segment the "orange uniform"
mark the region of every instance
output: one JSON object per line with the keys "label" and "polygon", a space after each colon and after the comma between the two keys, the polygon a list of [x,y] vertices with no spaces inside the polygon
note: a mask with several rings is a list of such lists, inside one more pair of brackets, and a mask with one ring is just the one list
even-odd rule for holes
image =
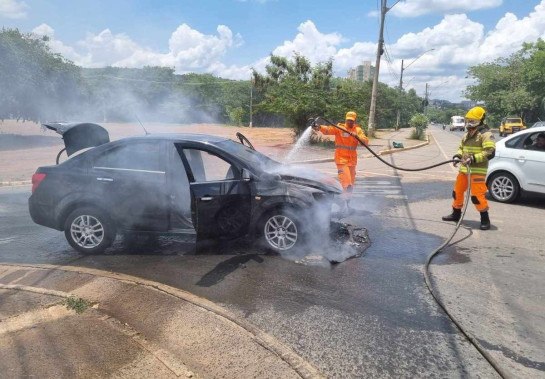
{"label": "orange uniform", "polygon": [[[321,125],[319,131],[326,135],[335,135],[335,160],[338,170],[339,179],[343,188],[347,192],[351,192],[355,182],[357,159],[357,149],[359,142],[347,132],[344,132],[332,126],[325,126]],[[355,124],[353,127],[348,127],[343,123],[337,123],[338,126],[355,134],[366,144],[368,144],[368,139],[360,125]]]}

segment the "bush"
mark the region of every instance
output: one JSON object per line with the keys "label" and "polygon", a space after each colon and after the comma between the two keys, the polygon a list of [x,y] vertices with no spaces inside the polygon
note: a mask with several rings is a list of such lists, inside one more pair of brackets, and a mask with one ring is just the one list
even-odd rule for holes
{"label": "bush", "polygon": [[424,140],[425,138],[425,131],[427,128],[428,123],[429,125],[429,120],[425,115],[420,113],[413,116],[409,122],[409,125],[416,129],[412,132],[411,137],[413,139]]}

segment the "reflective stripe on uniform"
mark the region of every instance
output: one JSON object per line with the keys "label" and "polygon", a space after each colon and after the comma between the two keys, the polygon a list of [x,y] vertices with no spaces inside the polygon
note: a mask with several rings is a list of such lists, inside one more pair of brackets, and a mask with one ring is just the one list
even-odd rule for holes
{"label": "reflective stripe on uniform", "polygon": [[[474,174],[481,174],[486,175],[487,171],[487,167],[482,168],[473,166],[471,166],[471,173]],[[460,168],[459,172],[466,173],[467,173],[467,167],[462,165]]]}
{"label": "reflective stripe on uniform", "polygon": [[351,150],[355,151],[357,148],[357,146],[352,146],[340,145],[336,145],[335,148],[338,149]]}

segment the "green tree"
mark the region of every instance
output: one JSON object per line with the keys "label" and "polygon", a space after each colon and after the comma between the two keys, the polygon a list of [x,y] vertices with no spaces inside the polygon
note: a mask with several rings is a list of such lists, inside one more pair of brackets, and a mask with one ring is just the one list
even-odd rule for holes
{"label": "green tree", "polygon": [[489,122],[498,123],[500,118],[509,115],[519,115],[530,121],[544,114],[543,103],[545,96],[545,41],[541,39],[534,43],[525,43],[519,51],[506,58],[500,58],[494,61],[470,67],[468,74],[478,82],[474,85],[469,86],[466,91],[466,95],[469,99],[483,102],[489,114]]}
{"label": "green tree", "polygon": [[293,128],[299,135],[304,129],[308,118],[313,116],[322,115],[327,106],[327,96],[332,75],[332,61],[312,67],[307,58],[297,55],[290,61],[286,58],[272,55],[271,62],[266,68],[266,75],[261,75],[254,70],[253,74],[256,87],[260,100],[255,107],[260,111],[284,116],[289,126]]}
{"label": "green tree", "polygon": [[52,53],[47,45],[48,37],[40,37],[30,34],[23,34],[16,29],[1,29],[0,37],[0,119],[11,118],[35,121],[36,122],[47,119],[62,119],[78,112],[80,103],[85,95],[80,68],[58,54]]}

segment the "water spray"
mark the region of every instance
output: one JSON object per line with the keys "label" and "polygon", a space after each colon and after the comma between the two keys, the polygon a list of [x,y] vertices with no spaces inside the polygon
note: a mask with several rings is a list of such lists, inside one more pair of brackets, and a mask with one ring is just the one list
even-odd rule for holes
{"label": "water spray", "polygon": [[[463,329],[459,322],[455,319],[435,292],[434,292],[429,273],[429,267],[434,257],[443,251],[443,249],[448,246],[458,231],[464,218],[469,202],[471,194],[470,186],[467,187],[464,205],[460,218],[457,222],[453,233],[437,248],[428,255],[424,269],[424,276],[426,287],[436,302],[458,329],[479,352],[500,376],[505,379],[512,376],[498,365],[495,359],[481,346],[477,339],[468,332]],[[322,117],[319,117],[309,120],[313,128],[318,124],[318,120],[322,120],[345,133],[347,133],[354,138],[369,151],[375,157],[388,166],[401,171],[422,171],[450,163],[456,165],[462,161],[459,159],[452,159],[428,166],[419,168],[405,168],[399,167],[384,160],[360,139],[355,133],[351,132],[340,126]],[[468,183],[470,183],[471,170],[469,164],[467,166],[467,173]]]}

